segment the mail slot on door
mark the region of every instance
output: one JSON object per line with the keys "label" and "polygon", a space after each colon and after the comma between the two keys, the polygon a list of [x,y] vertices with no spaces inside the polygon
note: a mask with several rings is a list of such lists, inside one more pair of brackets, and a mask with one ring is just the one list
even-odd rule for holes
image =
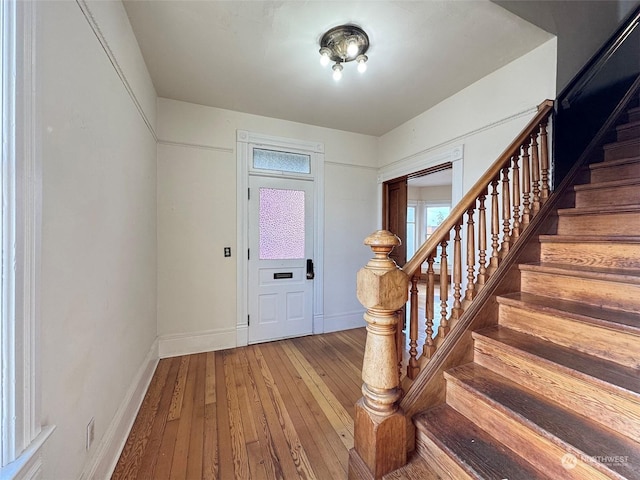
{"label": "mail slot on door", "polygon": [[277,280],[278,279],[292,279],[293,277],[293,272],[283,272],[281,273],[275,273],[273,274],[273,278]]}

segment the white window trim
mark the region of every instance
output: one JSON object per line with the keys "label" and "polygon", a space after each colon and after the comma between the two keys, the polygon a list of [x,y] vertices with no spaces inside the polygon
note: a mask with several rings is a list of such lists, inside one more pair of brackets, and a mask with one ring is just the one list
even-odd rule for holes
{"label": "white window trim", "polygon": [[4,0],[1,4],[2,70],[2,190],[3,200],[2,223],[2,320],[1,324],[2,360],[2,408],[0,450],[2,460],[0,474],[1,479],[31,479],[39,477],[41,466],[40,449],[53,431],[53,426],[43,428],[40,423],[38,345],[41,216],[41,165],[36,147],[35,76],[35,33],[36,2]]}

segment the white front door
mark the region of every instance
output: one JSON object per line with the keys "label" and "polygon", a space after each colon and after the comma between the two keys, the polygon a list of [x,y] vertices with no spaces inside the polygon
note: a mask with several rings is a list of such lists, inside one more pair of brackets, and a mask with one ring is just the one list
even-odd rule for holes
{"label": "white front door", "polygon": [[313,270],[314,234],[313,229],[314,181],[268,177],[251,175],[249,179],[249,249],[248,270],[249,344],[310,334],[313,330]]}

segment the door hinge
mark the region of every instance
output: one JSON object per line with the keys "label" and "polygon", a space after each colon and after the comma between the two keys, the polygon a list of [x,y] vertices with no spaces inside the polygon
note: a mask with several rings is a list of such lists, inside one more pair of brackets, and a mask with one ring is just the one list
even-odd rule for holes
{"label": "door hinge", "polygon": [[248,249],[248,260],[250,260],[250,249]]}
{"label": "door hinge", "polygon": [[250,326],[250,315],[248,315],[247,318],[247,325]]}
{"label": "door hinge", "polygon": [[248,188],[248,200],[250,200],[250,188]]}

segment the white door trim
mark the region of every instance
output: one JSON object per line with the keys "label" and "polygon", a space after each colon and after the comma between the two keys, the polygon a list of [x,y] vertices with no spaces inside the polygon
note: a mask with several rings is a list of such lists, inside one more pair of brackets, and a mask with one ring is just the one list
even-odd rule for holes
{"label": "white door trim", "polygon": [[312,174],[315,184],[314,207],[314,256],[315,278],[313,284],[313,334],[324,333],[323,264],[324,234],[324,144],[274,136],[241,130],[237,130],[236,148],[237,168],[236,186],[237,190],[237,248],[237,305],[236,346],[248,346],[248,261],[247,254],[249,247],[247,224],[248,215],[249,159],[250,146],[263,146],[285,151],[289,150],[311,154],[312,160]]}

